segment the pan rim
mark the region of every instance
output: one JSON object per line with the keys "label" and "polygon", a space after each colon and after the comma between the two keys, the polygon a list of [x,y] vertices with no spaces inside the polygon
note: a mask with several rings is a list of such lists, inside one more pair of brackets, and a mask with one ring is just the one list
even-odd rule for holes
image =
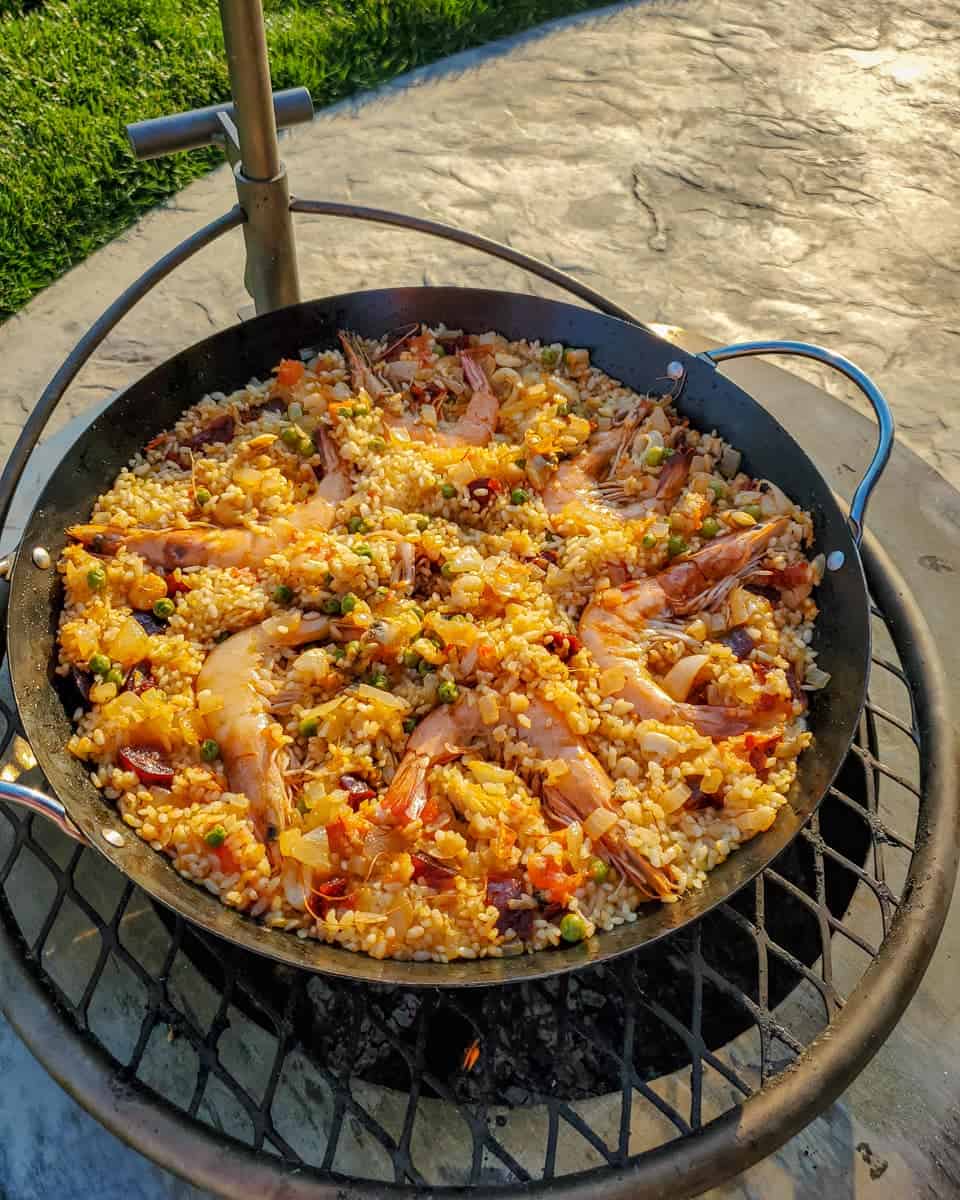
{"label": "pan rim", "polygon": [[[704,891],[690,894],[673,905],[641,910],[637,919],[579,945],[512,957],[418,963],[408,960],[378,960],[314,939],[299,939],[281,931],[270,930],[254,919],[227,907],[197,884],[180,877],[170,860],[150,847],[118,819],[90,782],[85,765],[79,764],[90,789],[113,814],[118,829],[163,868],[163,874],[176,888],[152,884],[154,872],[132,871],[124,863],[141,856],[128,846],[116,847],[99,836],[106,826],[94,813],[92,804],[67,786],[61,760],[70,758],[64,747],[51,747],[34,720],[23,654],[15,652],[14,635],[18,600],[29,593],[36,579],[28,554],[18,552],[12,573],[7,623],[11,678],[19,716],[50,787],[95,848],[158,903],[178,913],[200,929],[248,950],[301,969],[366,982],[418,987],[485,987],[545,978],[608,961],[663,939],[694,922],[745,886],[782,853],[818,809],[842,765],[854,737],[866,697],[870,642],[869,602],[863,564],[836,501],[817,466],[758,400],[723,376],[725,384],[737,390],[781,430],[791,449],[820,481],[848,538],[842,547],[850,569],[856,572],[867,653],[849,729],[843,731],[844,752],[828,765],[820,794],[799,816],[788,802],[770,830],[742,846],[711,873]],[[218,331],[172,356],[118,393],[107,407],[80,433],[46,482],[25,522],[21,549],[26,545],[49,490],[72,455],[130,394],[183,358],[237,334],[276,322],[280,314],[368,302],[386,296],[417,299],[427,293],[434,298],[451,292],[485,302],[489,313],[509,302],[537,303],[553,311],[568,312],[661,344],[669,357],[692,363],[698,358],[646,330],[617,318],[562,301],[491,289],[417,287],[367,290],[314,299]],[[720,886],[735,870],[738,877],[733,886]],[[60,603],[49,614],[52,619],[59,617]],[[768,852],[757,855],[756,846],[767,846]],[[750,859],[744,852],[753,844]]]}

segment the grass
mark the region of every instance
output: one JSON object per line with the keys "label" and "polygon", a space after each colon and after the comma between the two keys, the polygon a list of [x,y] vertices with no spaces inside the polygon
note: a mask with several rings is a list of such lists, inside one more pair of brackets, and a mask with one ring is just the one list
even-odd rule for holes
{"label": "grass", "polygon": [[[127,122],[224,100],[229,92],[217,5],[211,0],[0,0],[0,322],[58,275],[129,226],[133,220],[221,160],[216,151],[199,151],[145,163],[134,162],[123,131]],[[274,87],[306,85],[321,106],[443,56],[524,29],[549,18],[598,6],[599,0],[265,0]]]}

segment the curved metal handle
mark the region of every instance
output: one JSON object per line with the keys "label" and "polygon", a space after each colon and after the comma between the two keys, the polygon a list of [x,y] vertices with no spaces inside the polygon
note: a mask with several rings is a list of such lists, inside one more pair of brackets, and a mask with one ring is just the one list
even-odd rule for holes
{"label": "curved metal handle", "polygon": [[20,805],[53,821],[67,836],[84,845],[88,845],[87,838],[71,819],[61,803],[49,795],[16,783],[0,780],[0,799]]}
{"label": "curved metal handle", "polygon": [[802,342],[784,341],[759,341],[737,344],[703,352],[698,356],[715,366],[721,362],[741,357],[769,354],[776,354],[808,358],[830,367],[842,374],[854,383],[870,402],[878,421],[878,439],[875,452],[855,491],[850,505],[849,520],[855,542],[859,548],[863,533],[865,514],[870,497],[889,459],[895,435],[895,422],[889,406],[884,396],[872,381],[862,370],[845,358],[824,348]]}

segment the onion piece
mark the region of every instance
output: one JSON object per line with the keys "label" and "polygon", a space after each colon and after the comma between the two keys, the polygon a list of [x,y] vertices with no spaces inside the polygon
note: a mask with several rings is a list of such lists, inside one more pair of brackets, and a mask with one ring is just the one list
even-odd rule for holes
{"label": "onion piece", "polygon": [[583,823],[583,831],[593,842],[601,838],[617,823],[618,818],[616,813],[607,808],[599,807],[592,812]]}
{"label": "onion piece", "polygon": [[814,665],[807,668],[802,686],[802,690],[807,691],[818,691],[827,687],[831,679],[831,675]]}
{"label": "onion piece", "polygon": [[733,479],[738,473],[742,459],[742,455],[740,451],[736,450],[729,446],[725,446],[719,461],[718,468],[719,473],[726,479]]}
{"label": "onion piece", "polygon": [[692,794],[691,788],[683,781],[677,783],[661,797],[660,804],[666,814],[670,814],[676,811],[684,805]]}
{"label": "onion piece", "polygon": [[662,682],[663,689],[674,699],[678,701],[685,701],[701,672],[709,661],[709,654],[693,654],[680,659],[670,670]]}
{"label": "onion piece", "polygon": [[649,730],[640,735],[640,747],[643,753],[659,757],[667,758],[679,752],[681,748],[679,743],[675,739],[657,731]]}

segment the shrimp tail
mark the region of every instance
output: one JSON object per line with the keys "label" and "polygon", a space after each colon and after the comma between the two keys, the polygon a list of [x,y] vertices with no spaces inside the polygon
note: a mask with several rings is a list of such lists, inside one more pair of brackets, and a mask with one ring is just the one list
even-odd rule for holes
{"label": "shrimp tail", "polygon": [[675,711],[675,720],[681,723],[693,725],[701,734],[719,739],[734,737],[746,731],[757,723],[757,714],[746,708],[717,705],[705,705],[677,704]]}
{"label": "shrimp tail", "polygon": [[423,754],[408,754],[401,761],[384,797],[381,807],[387,820],[391,823],[405,825],[420,816],[428,800],[427,778],[431,765],[430,756]]}

